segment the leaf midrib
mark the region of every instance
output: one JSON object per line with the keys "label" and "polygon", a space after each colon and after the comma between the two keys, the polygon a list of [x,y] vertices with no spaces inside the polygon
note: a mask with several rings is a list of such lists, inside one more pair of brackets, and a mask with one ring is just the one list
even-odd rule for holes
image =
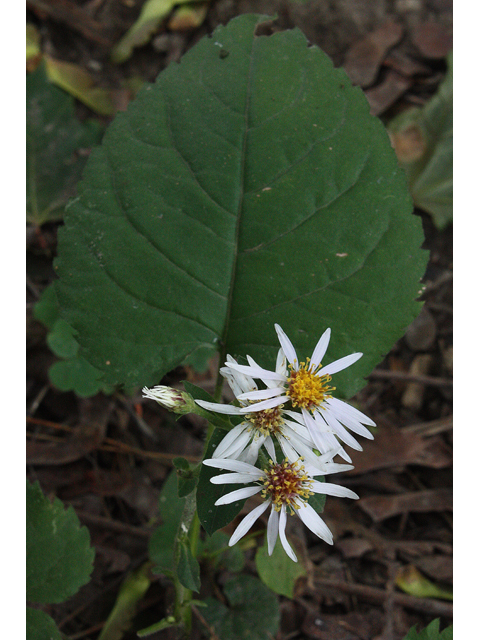
{"label": "leaf midrib", "polygon": [[228,337],[235,284],[239,251],[239,241],[240,229],[244,205],[245,185],[245,168],[248,142],[249,126],[249,112],[251,96],[251,86],[253,73],[254,55],[254,51],[257,40],[257,36],[253,36],[252,42],[245,102],[245,107],[243,116],[245,125],[240,158],[240,190],[237,208],[237,217],[234,238],[234,251],[230,281],[225,318],[225,323],[220,342],[220,356],[219,360],[221,365],[225,359],[226,355],[227,336]]}

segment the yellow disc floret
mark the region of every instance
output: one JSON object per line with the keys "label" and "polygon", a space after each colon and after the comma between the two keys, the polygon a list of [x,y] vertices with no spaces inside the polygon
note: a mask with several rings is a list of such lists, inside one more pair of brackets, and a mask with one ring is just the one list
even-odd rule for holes
{"label": "yellow disc floret", "polygon": [[273,408],[255,412],[246,415],[246,419],[252,424],[252,428],[263,435],[270,436],[277,433],[281,433],[281,428],[283,423],[282,412],[283,405],[281,405]]}
{"label": "yellow disc floret", "polygon": [[321,405],[323,401],[331,397],[330,392],[336,389],[327,385],[332,379],[328,374],[323,376],[319,374],[320,369],[322,365],[315,367],[309,363],[311,359],[307,358],[307,362],[301,362],[298,370],[294,370],[293,366],[289,365],[291,371],[288,383],[287,394],[291,399],[293,407],[297,407],[304,408],[312,412]]}
{"label": "yellow disc floret", "polygon": [[274,509],[279,512],[283,504],[293,515],[293,508],[299,509],[308,499],[314,493],[311,490],[312,484],[312,480],[305,472],[304,466],[301,463],[302,457],[294,463],[290,463],[287,459],[280,463],[274,463],[271,459],[269,468],[263,470],[265,475],[260,479],[264,486],[262,493],[262,498],[270,500]]}

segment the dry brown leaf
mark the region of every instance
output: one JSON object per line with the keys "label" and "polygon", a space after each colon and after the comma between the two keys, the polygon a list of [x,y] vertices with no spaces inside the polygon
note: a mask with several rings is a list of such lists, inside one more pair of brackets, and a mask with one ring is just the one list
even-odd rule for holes
{"label": "dry brown leaf", "polygon": [[351,451],[352,463],[356,467],[349,472],[349,476],[383,468],[402,467],[409,464],[419,465],[438,469],[449,467],[452,463],[452,454],[444,442],[441,434],[437,437],[423,438],[417,434],[409,432],[405,432],[394,426],[383,424],[377,421],[379,426],[375,431],[375,440],[362,442],[363,452]]}
{"label": "dry brown leaf", "polygon": [[442,488],[440,489],[411,492],[399,495],[387,496],[370,496],[359,500],[358,504],[376,523],[390,517],[407,512],[423,512],[453,510],[453,501],[452,490]]}

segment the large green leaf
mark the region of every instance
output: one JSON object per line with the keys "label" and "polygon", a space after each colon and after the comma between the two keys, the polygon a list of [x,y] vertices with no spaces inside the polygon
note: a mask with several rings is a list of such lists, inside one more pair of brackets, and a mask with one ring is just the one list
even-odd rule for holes
{"label": "large green leaf", "polygon": [[51,84],[47,79],[43,63],[36,71],[27,76],[26,85],[27,109],[26,113],[27,201],[27,222],[40,225],[47,221],[62,219],[65,205],[75,191],[76,184],[84,167],[90,147],[98,143],[103,133],[103,128],[96,122],[81,123],[75,115],[73,98]]}
{"label": "large green leaf", "polygon": [[81,526],[72,507],[65,509],[61,501],[56,497],[52,503],[43,495],[38,482],[32,485],[27,480],[26,505],[26,579],[28,601],[42,603],[55,603],[62,602],[77,592],[79,588],[88,581],[93,567],[94,550],[90,546],[90,536],[87,528]]}
{"label": "large green leaf", "polygon": [[327,362],[359,350],[366,354],[357,364],[334,377],[339,395],[349,396],[363,386],[364,379],[419,311],[419,304],[414,302],[428,255],[419,249],[422,241],[421,222],[411,215],[412,207],[405,180],[381,121],[369,115],[369,106],[360,89],[352,86],[343,70],[335,70],[329,58],[296,30],[256,37],[255,30],[262,16],[242,15],[202,40],[175,65],[170,65],[111,125],[101,146],[91,154],[77,198],[69,205],[65,228],[60,232],[57,291],[65,319],[77,330],[82,355],[105,373],[107,383],[156,384],[165,373],[201,350],[204,358],[219,348],[234,355],[248,353],[265,366],[272,367],[279,346],[273,324],[280,323],[302,355],[308,355],[327,326],[333,329]]}

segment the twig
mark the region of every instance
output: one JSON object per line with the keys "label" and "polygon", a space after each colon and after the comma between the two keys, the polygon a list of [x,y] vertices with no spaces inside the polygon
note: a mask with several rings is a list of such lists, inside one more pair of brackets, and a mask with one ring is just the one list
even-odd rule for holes
{"label": "twig", "polygon": [[409,595],[395,592],[390,594],[381,589],[359,584],[354,584],[346,582],[328,579],[316,578],[315,581],[317,587],[325,587],[329,589],[336,589],[344,593],[357,596],[361,599],[378,604],[383,604],[390,597],[393,603],[408,608],[434,616],[438,616],[453,617],[453,605],[449,603],[427,598],[419,598]]}
{"label": "twig", "polygon": [[417,383],[431,386],[450,387],[453,385],[452,379],[443,378],[424,375],[419,375],[411,374],[406,372],[377,369],[372,372],[367,378],[382,379],[386,379]]}
{"label": "twig", "polygon": [[197,618],[200,622],[206,628],[210,634],[210,640],[220,640],[220,639],[216,634],[214,629],[205,619],[200,613],[198,609],[195,605],[191,606],[192,611]]}
{"label": "twig", "polygon": [[93,525],[97,525],[115,532],[127,534],[129,535],[146,539],[150,538],[151,534],[152,533],[142,528],[130,525],[101,516],[94,515],[81,510],[75,509],[77,516],[85,522]]}
{"label": "twig", "polygon": [[402,431],[417,433],[423,436],[431,436],[446,431],[448,431],[453,428],[453,416],[451,415],[446,417],[426,422],[412,424],[402,428]]}

